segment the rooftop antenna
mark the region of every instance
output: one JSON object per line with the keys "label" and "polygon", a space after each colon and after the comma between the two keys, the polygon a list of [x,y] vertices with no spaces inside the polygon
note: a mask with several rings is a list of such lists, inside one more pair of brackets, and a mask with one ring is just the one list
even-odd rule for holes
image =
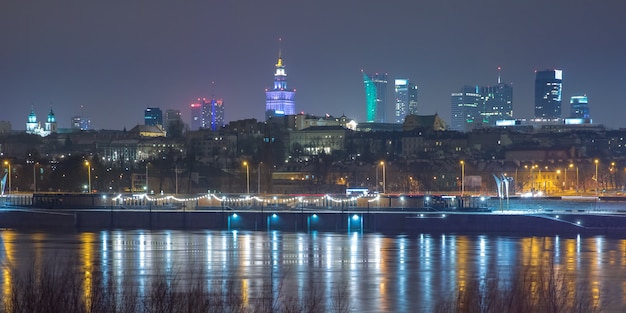
{"label": "rooftop antenna", "polygon": [[501,68],[500,66],[497,68],[498,72],[498,78],[497,80],[499,85],[501,82],[501,76],[500,74]]}
{"label": "rooftop antenna", "polygon": [[211,83],[211,95],[212,99],[215,99],[215,89],[214,87],[215,83],[213,80]]}

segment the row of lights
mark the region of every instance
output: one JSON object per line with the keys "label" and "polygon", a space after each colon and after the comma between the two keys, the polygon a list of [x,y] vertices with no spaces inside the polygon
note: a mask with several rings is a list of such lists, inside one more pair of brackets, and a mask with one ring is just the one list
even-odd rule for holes
{"label": "row of lights", "polygon": [[[324,199],[327,199],[332,202],[339,203],[346,203],[355,201],[364,196],[354,196],[346,199],[340,198],[335,198],[329,195],[325,195],[318,199],[310,200],[303,197],[299,197],[279,198],[275,196],[270,198],[266,198],[255,196],[247,196],[243,198],[239,197],[234,197],[218,196],[214,194],[208,194],[200,196],[188,198],[178,198],[174,196],[155,197],[151,197],[147,194],[141,194],[130,196],[123,196],[120,194],[112,199],[124,201],[133,200],[145,200],[153,202],[167,200],[171,200],[180,202],[195,201],[211,198],[221,202],[240,202],[255,201],[265,203],[278,203],[276,202],[285,203],[295,202],[304,203],[317,203]],[[378,199],[378,195],[377,197],[374,199]]]}

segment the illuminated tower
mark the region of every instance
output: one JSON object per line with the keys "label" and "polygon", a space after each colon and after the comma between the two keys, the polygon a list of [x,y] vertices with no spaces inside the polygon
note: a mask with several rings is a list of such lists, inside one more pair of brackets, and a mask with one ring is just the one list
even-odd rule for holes
{"label": "illuminated tower", "polygon": [[274,116],[295,115],[295,89],[287,89],[287,77],[280,50],[279,51],[278,60],[275,66],[276,68],[274,76],[274,85],[272,90],[265,90],[266,96],[266,120]]}
{"label": "illuminated tower", "polygon": [[39,123],[37,122],[37,118],[33,108],[32,110],[31,108],[31,112],[28,116],[28,119],[26,125],[26,133],[32,134],[36,134],[37,133],[39,128]]}
{"label": "illuminated tower", "polygon": [[55,115],[52,109],[51,107],[46,121],[44,124],[44,133],[47,135],[58,132],[57,131],[57,124]]}
{"label": "illuminated tower", "polygon": [[585,95],[581,96],[572,96],[570,99],[570,117],[575,118],[590,119],[590,114],[588,104],[588,97]]}
{"label": "illuminated tower", "polygon": [[395,123],[403,123],[406,116],[410,114],[417,115],[417,97],[418,95],[417,86],[411,83],[406,79],[395,79]]}
{"label": "illuminated tower", "polygon": [[561,95],[562,91],[562,70],[545,70],[545,71],[536,71],[535,90],[535,118],[553,119],[561,117],[562,109],[561,107],[562,103]]}
{"label": "illuminated tower", "polygon": [[213,99],[209,100],[206,98],[198,98],[196,103],[191,103],[191,130],[207,129],[216,130],[224,126],[224,111],[223,100],[219,99]]}
{"label": "illuminated tower", "polygon": [[387,74],[376,74],[372,76],[363,73],[363,77],[366,96],[366,114],[367,122],[371,122],[386,123],[386,113],[387,103],[386,99],[387,81]]}

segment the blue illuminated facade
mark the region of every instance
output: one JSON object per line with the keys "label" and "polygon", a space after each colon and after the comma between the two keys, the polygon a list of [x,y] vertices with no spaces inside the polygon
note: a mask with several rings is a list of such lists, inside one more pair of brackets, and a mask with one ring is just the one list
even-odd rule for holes
{"label": "blue illuminated facade", "polygon": [[150,107],[145,109],[144,116],[144,124],[148,126],[164,125],[163,124],[163,114],[161,109],[156,107]]}
{"label": "blue illuminated facade", "polygon": [[224,126],[224,107],[223,100],[214,98],[210,100],[206,98],[198,98],[196,103],[191,104],[191,130],[210,129],[214,131],[219,129]]}
{"label": "blue illuminated facade", "polygon": [[571,112],[570,117],[575,118],[590,119],[590,114],[588,104],[588,97],[585,95],[581,96],[572,96],[570,99],[570,104]]}
{"label": "blue illuminated facade", "polygon": [[295,89],[288,89],[285,68],[282,58],[280,51],[274,76],[274,85],[272,90],[266,90],[266,120],[274,116],[295,115]]}

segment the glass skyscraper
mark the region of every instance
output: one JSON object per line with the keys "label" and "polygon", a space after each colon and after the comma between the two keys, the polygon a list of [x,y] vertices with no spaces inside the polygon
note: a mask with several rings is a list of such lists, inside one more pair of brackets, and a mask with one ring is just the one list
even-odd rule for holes
{"label": "glass skyscraper", "polygon": [[410,114],[417,115],[417,99],[418,93],[417,86],[411,83],[410,83],[408,79],[395,79],[395,123],[403,123],[406,116]]}
{"label": "glass skyscraper", "polygon": [[535,118],[553,119],[560,118],[562,113],[562,70],[545,70],[536,72],[535,89]]}
{"label": "glass skyscraper", "polygon": [[366,96],[366,116],[367,122],[386,123],[386,116],[387,102],[386,98],[387,86],[387,74],[382,74],[368,75],[363,72],[363,77]]}
{"label": "glass skyscraper", "polygon": [[451,118],[450,129],[464,132],[469,131],[477,127],[482,126],[482,120],[480,114],[482,101],[480,91],[478,86],[464,86],[460,92],[451,93]]}
{"label": "glass skyscraper", "polygon": [[273,89],[265,91],[266,95],[266,120],[274,116],[295,115],[295,89],[288,89],[285,68],[280,51],[279,53],[278,60],[275,66],[276,68],[274,76],[274,84]]}
{"label": "glass skyscraper", "polygon": [[489,126],[494,126],[498,120],[508,120],[513,118],[513,89],[511,85],[499,82],[496,86],[488,86],[480,88],[482,106],[480,114],[482,118],[482,123]]}
{"label": "glass skyscraper", "polygon": [[146,108],[144,115],[144,124],[150,126],[163,125],[163,114],[160,108],[152,107],[148,107],[150,108]]}
{"label": "glass skyscraper", "polygon": [[588,99],[586,95],[581,96],[572,96],[570,99],[570,117],[575,118],[590,119],[590,114],[588,104]]}
{"label": "glass skyscraper", "polygon": [[209,100],[206,98],[198,98],[196,103],[191,104],[191,130],[197,130],[202,128],[207,129],[216,130],[224,126],[224,107],[223,100],[219,99],[213,99]]}

